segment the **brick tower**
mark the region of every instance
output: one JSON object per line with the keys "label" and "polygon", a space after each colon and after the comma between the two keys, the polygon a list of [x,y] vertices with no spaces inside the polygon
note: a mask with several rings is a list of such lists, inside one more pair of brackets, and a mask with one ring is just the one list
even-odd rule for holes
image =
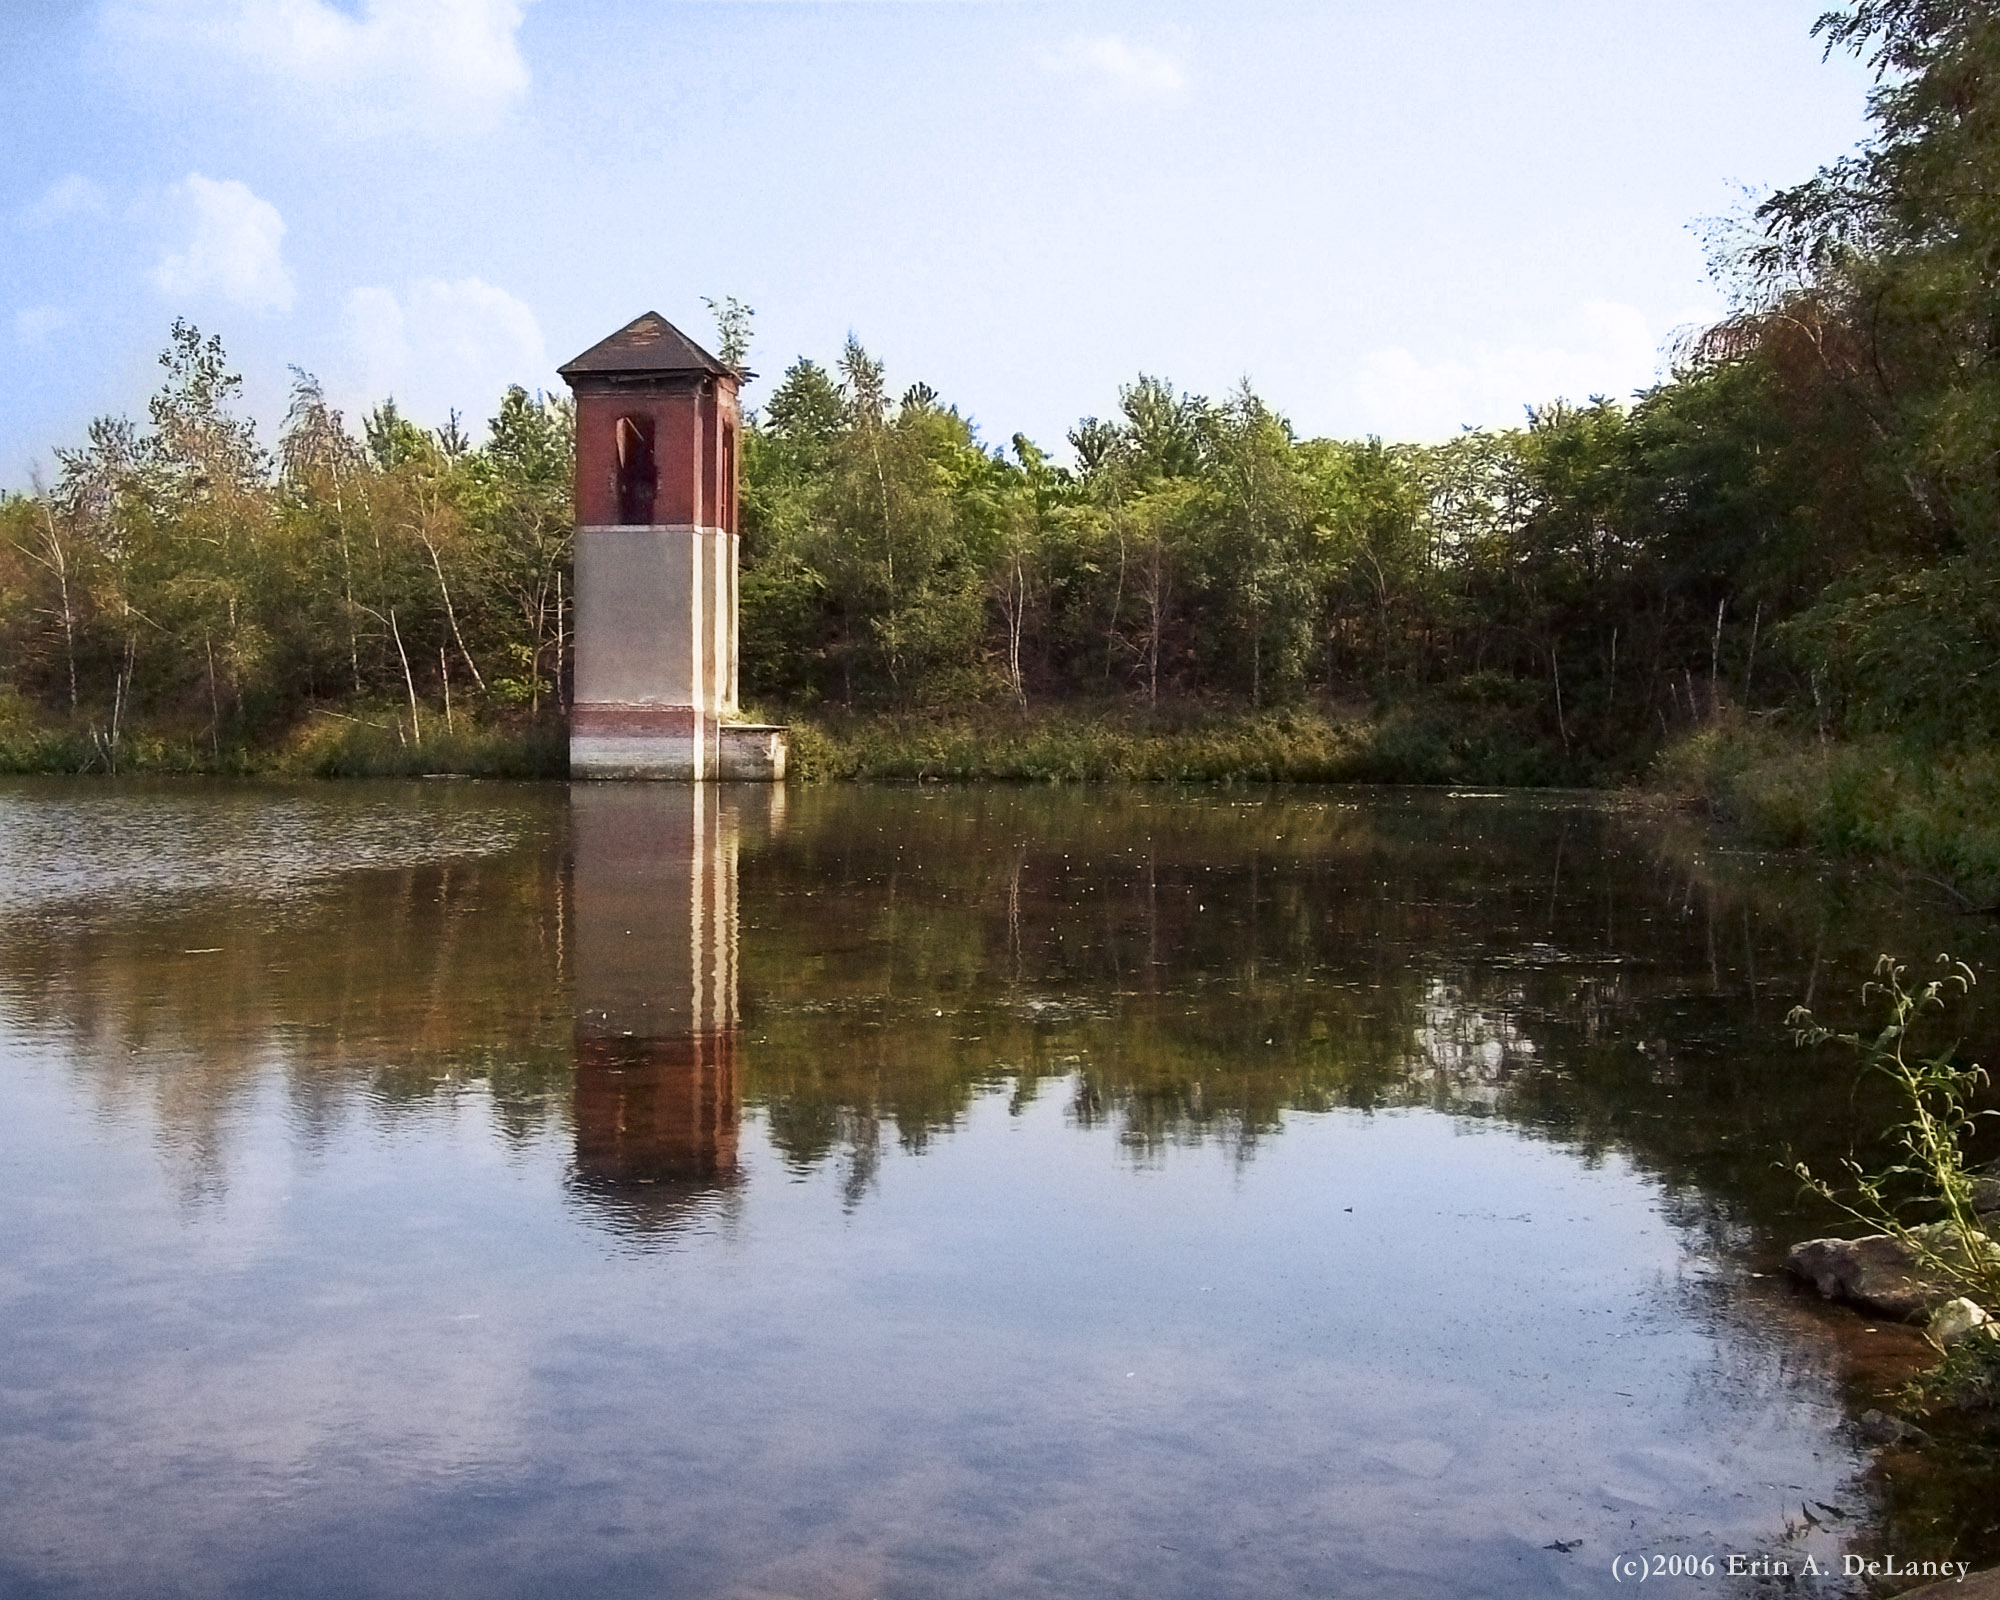
{"label": "brick tower", "polygon": [[576,396],[575,680],[570,729],[571,773],[579,778],[783,779],[786,750],[783,730],[737,722],[737,486],[740,373],[703,350],[656,313],[647,313],[558,369]]}

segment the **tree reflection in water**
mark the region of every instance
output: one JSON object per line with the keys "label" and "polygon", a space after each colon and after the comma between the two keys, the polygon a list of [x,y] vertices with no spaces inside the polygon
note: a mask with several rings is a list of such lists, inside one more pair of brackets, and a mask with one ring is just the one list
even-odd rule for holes
{"label": "tree reflection in water", "polygon": [[[1400,1108],[1402,1131],[1486,1129],[1465,1151],[1524,1143],[1554,1171],[1624,1166],[1689,1249],[1688,1320],[1715,1332],[1706,1381],[1724,1395],[1826,1397],[1844,1360],[1856,1320],[1749,1273],[1810,1226],[1780,1153],[1834,1160],[1879,1120],[1848,1074],[1790,1049],[1781,1018],[1794,999],[1837,1000],[1883,943],[1994,961],[2000,940],[1877,885],[1821,878],[1795,864],[1720,856],[1648,815],[1573,797],[997,789],[812,790],[784,792],[672,786],[363,786],[270,792],[202,786],[149,792],[34,785],[0,791],[0,864],[68,850],[68,866],[0,878],[0,1011],[14,1041],[55,1055],[105,1120],[143,1129],[188,1206],[220,1216],[276,1148],[312,1162],[360,1148],[419,1148],[448,1128],[494,1129],[526,1183],[568,1198],[535,1214],[600,1260],[606,1244],[713,1264],[691,1237],[782,1201],[790,1237],[833,1197],[862,1229],[954,1159],[906,1162],[950,1134],[1033,1124],[1048,1189],[1115,1151],[1134,1168],[1200,1167],[1187,1146],[1220,1146],[1267,1187],[1315,1136]],[[1890,1503],[1889,1527],[1948,1528],[1968,1554],[1991,1551],[1991,1495],[1967,1478],[1936,1474],[1930,1504]],[[453,1221],[479,1215],[494,1195],[452,1192]],[[1443,1159],[1410,1202],[1433,1200],[1458,1169]],[[1454,1230],[1501,1226],[1468,1194]]]}
{"label": "tree reflection in water", "polygon": [[[721,1185],[740,1164],[742,1106],[795,1169],[841,1162],[859,1195],[885,1143],[917,1150],[996,1092],[1019,1106],[1056,1087],[1079,1127],[1112,1126],[1134,1159],[1149,1162],[1177,1143],[1223,1140],[1246,1155],[1294,1112],[1404,1105],[1500,1119],[1591,1152],[1617,1147],[1699,1205],[1777,1228],[1798,1225],[1796,1186],[1774,1163],[1783,1148],[1832,1161],[1879,1122],[1849,1076],[1792,1050],[1781,1019],[1795,999],[1837,1004],[1883,942],[1907,951],[1952,945],[1977,964],[2000,957],[2000,934],[1848,882],[1674,843],[1651,818],[1563,798],[1456,799],[1442,795],[1179,797],[1147,790],[811,790],[791,796],[760,786],[362,786],[274,792],[191,786],[139,795],[35,785],[0,794],[0,834],[86,840],[70,882],[13,905],[0,884],[0,1002],[11,1025],[57,1043],[107,1107],[142,1107],[165,1154],[227,1187],[231,1123],[274,1076],[308,1143],[360,1109],[384,1121],[442,1098],[478,1094],[510,1140],[557,1134],[573,1145],[579,1191],[671,1180]],[[155,869],[144,894],[99,891],[83,856],[115,857],[133,827]]]}

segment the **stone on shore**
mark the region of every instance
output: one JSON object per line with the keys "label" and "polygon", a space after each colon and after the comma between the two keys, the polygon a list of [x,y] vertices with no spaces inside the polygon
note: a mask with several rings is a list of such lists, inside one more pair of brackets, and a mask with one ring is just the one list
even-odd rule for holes
{"label": "stone on shore", "polygon": [[1941,1348],[1947,1348],[1990,1324],[1992,1320],[1984,1309],[1968,1298],[1961,1297],[1945,1302],[1933,1312],[1926,1327],[1926,1335]]}
{"label": "stone on shore", "polygon": [[1904,1445],[1923,1446],[1932,1442],[1928,1434],[1903,1419],[1877,1409],[1873,1408],[1863,1411],[1857,1421],[1858,1432],[1867,1443],[1884,1446]]}
{"label": "stone on shore", "polygon": [[[1804,1241],[1793,1246],[1784,1260],[1788,1270],[1813,1282],[1824,1297],[1846,1301],[1885,1316],[1908,1321],[1923,1320],[1957,1295],[1952,1285],[1922,1270],[1910,1249],[1896,1237],[1880,1234],[1854,1239],[1824,1238]],[[1946,1256],[1959,1253],[1958,1239],[1945,1223],[1933,1223],[1911,1231],[1931,1250]],[[2000,1247],[1980,1233],[1975,1245],[2000,1262]]]}
{"label": "stone on shore", "polygon": [[1793,1246],[1785,1258],[1786,1269],[1813,1282],[1825,1298],[1842,1300],[1899,1320],[1917,1320],[1950,1297],[1949,1290],[1920,1273],[1908,1249],[1891,1235],[1873,1235],[1855,1239],[1823,1238],[1804,1241]]}
{"label": "stone on shore", "polygon": [[1904,1593],[1898,1600],[2000,1600],[2000,1568],[1969,1574],[1962,1578],[1950,1578]]}

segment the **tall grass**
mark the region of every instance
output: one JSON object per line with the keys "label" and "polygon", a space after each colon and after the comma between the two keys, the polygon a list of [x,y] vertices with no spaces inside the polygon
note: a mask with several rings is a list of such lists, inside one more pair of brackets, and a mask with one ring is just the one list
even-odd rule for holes
{"label": "tall grass", "polygon": [[478,721],[460,713],[449,724],[440,716],[413,725],[404,708],[318,709],[265,743],[216,739],[206,727],[145,726],[122,729],[114,740],[103,726],[51,724],[36,720],[17,699],[0,695],[0,774],[46,774],[370,777],[448,775],[527,778],[567,775],[567,731],[560,718]]}
{"label": "tall grass", "polygon": [[1659,783],[1670,792],[1701,799],[1753,838],[1775,846],[1809,848],[1831,856],[1883,856],[1933,876],[1962,898],[1983,907],[2000,902],[2000,751],[1982,744],[1941,751],[1885,736],[1825,744],[1784,732],[1738,724],[1706,728],[1667,750],[1659,766]]}
{"label": "tall grass", "polygon": [[271,769],[289,775],[334,778],[445,775],[520,778],[562,778],[568,774],[567,726],[559,718],[519,723],[478,724],[462,716],[449,728],[440,720],[418,730],[414,738],[408,719],[391,713],[378,716],[324,713],[309,717],[270,758]]}
{"label": "tall grass", "polygon": [[[1589,781],[1601,775],[1568,759],[1504,706],[1439,699],[1404,702],[1374,711],[1299,707],[1267,711],[1185,704],[1155,709],[1124,702],[1018,710],[978,705],[947,712],[768,714],[791,728],[791,773],[802,780],[1083,782],[1360,782],[1545,786]],[[567,727],[560,717],[458,716],[451,726],[432,708],[413,724],[407,705],[355,703],[317,708],[260,742],[215,740],[205,725],[127,728],[114,743],[98,726],[44,723],[16,701],[0,703],[0,771],[363,777],[443,774],[559,778],[567,775]]]}
{"label": "tall grass", "polygon": [[1547,784],[1574,780],[1556,753],[1520,735],[1505,720],[1459,708],[1399,707],[1375,716],[1302,708],[1263,712],[1192,707],[1152,710],[1117,704],[1093,707],[1052,707],[1025,712],[981,708],[954,714],[818,714],[792,723],[792,769],[802,779],[1178,782],[1355,782]]}

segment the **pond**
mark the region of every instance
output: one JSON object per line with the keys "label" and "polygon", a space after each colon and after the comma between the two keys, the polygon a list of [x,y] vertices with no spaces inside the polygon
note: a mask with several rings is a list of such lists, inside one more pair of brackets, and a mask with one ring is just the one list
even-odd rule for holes
{"label": "pond", "polygon": [[1849,1062],[1792,1047],[1783,1018],[1801,999],[1848,1020],[1877,948],[1991,963],[1995,932],[1883,881],[1721,850],[1684,822],[1596,796],[1415,791],[480,785],[158,786],[17,781],[0,789],[0,1595],[916,1597],[1611,1594],[1619,1558],[1656,1560],[1672,1594],[1793,1592],[1768,1574],[1830,1569],[1802,1592],[1841,1594],[1844,1556],[1995,1560],[1995,1484],[1955,1458],[1877,1458],[1852,1421],[1923,1359],[1916,1334],[1819,1303],[1776,1270],[1787,1241],[1825,1228],[1779,1160],[1831,1165],[1882,1121]]}

